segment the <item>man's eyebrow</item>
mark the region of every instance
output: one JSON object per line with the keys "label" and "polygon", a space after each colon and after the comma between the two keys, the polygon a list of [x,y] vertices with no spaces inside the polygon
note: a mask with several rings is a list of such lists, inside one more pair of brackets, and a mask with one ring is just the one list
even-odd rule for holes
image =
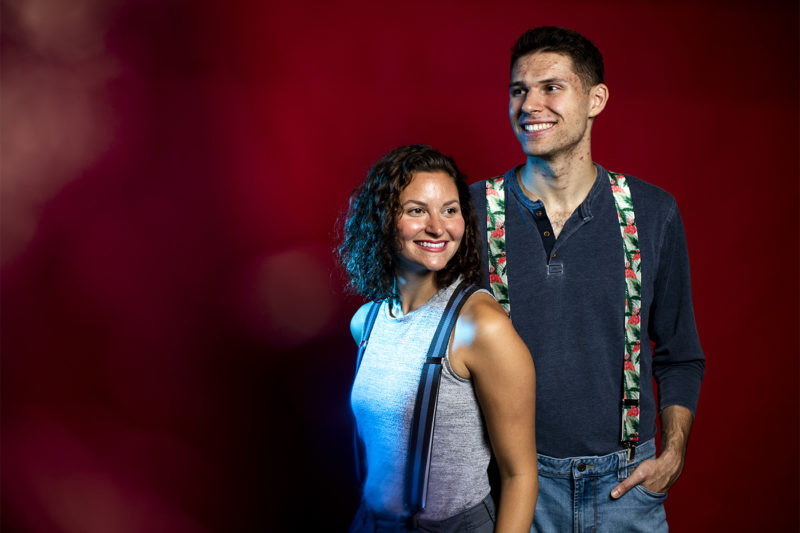
{"label": "man's eyebrow", "polygon": [[542,84],[563,83],[569,84],[570,83],[568,80],[561,78],[547,78],[549,79],[542,80],[537,83]]}
{"label": "man's eyebrow", "polygon": [[[533,85],[543,85],[555,83],[570,84],[569,80],[562,78],[547,78],[549,79],[539,80],[533,83]],[[526,87],[527,85],[524,81],[514,81],[509,84],[509,88],[522,87]]]}

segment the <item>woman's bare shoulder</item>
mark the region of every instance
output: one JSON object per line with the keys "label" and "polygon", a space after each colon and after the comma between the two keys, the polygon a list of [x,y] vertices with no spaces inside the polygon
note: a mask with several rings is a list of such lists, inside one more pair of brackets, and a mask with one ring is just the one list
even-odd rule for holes
{"label": "woman's bare shoulder", "polygon": [[468,348],[467,357],[464,361],[468,366],[478,358],[483,361],[496,361],[513,357],[530,357],[528,350],[516,331],[504,310],[491,295],[484,292],[480,292],[473,295],[465,305],[459,318],[457,325],[462,333],[459,337],[459,344]]}
{"label": "woman's bare shoulder", "polygon": [[497,333],[501,333],[509,329],[513,330],[510,320],[503,309],[491,295],[485,292],[479,292],[472,295],[465,304],[460,315],[459,320],[472,325],[478,338],[486,336],[492,336]]}

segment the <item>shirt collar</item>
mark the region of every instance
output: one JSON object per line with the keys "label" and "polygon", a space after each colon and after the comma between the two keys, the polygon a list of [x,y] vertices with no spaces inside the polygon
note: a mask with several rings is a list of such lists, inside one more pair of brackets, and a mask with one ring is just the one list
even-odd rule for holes
{"label": "shirt collar", "polygon": [[[588,220],[593,217],[591,209],[592,204],[596,201],[603,191],[609,188],[607,179],[605,179],[607,172],[601,165],[594,163],[597,170],[596,178],[585,200],[577,208],[580,217],[584,220]],[[507,185],[513,192],[519,201],[531,209],[539,208],[544,204],[539,200],[532,200],[524,194],[517,179],[517,170],[522,168],[522,164],[511,169],[504,174],[504,179]]]}

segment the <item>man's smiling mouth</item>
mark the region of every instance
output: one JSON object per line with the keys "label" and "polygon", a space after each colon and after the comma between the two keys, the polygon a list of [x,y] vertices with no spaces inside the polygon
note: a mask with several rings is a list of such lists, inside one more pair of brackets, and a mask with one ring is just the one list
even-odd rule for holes
{"label": "man's smiling mouth", "polygon": [[552,128],[556,123],[537,123],[535,124],[527,124],[523,125],[523,129],[527,132],[535,132],[544,130]]}

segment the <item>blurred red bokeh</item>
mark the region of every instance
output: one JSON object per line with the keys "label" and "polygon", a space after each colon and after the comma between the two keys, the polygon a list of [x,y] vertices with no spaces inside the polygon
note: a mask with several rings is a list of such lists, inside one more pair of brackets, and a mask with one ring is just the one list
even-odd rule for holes
{"label": "blurred red bokeh", "polygon": [[[591,38],[604,53],[611,100],[594,129],[595,159],[608,168],[635,174],[674,193],[681,207],[690,245],[697,322],[709,363],[686,469],[666,503],[673,531],[788,530],[798,527],[798,352],[794,342],[798,323],[798,6],[787,2],[632,3],[628,2],[419,2],[391,5],[363,1],[298,3],[123,0],[9,0],[2,5],[2,53],[0,233],[2,272],[2,529],[11,532],[51,533],[344,530],[358,500],[351,459],[348,394],[355,354],[346,324],[360,300],[344,294],[334,263],[335,221],[372,162],[397,145],[424,141],[452,155],[474,180],[502,172],[522,161],[506,117],[508,49],[521,31],[543,23],[573,27]],[[765,450],[783,459],[786,467],[763,468]]]}

